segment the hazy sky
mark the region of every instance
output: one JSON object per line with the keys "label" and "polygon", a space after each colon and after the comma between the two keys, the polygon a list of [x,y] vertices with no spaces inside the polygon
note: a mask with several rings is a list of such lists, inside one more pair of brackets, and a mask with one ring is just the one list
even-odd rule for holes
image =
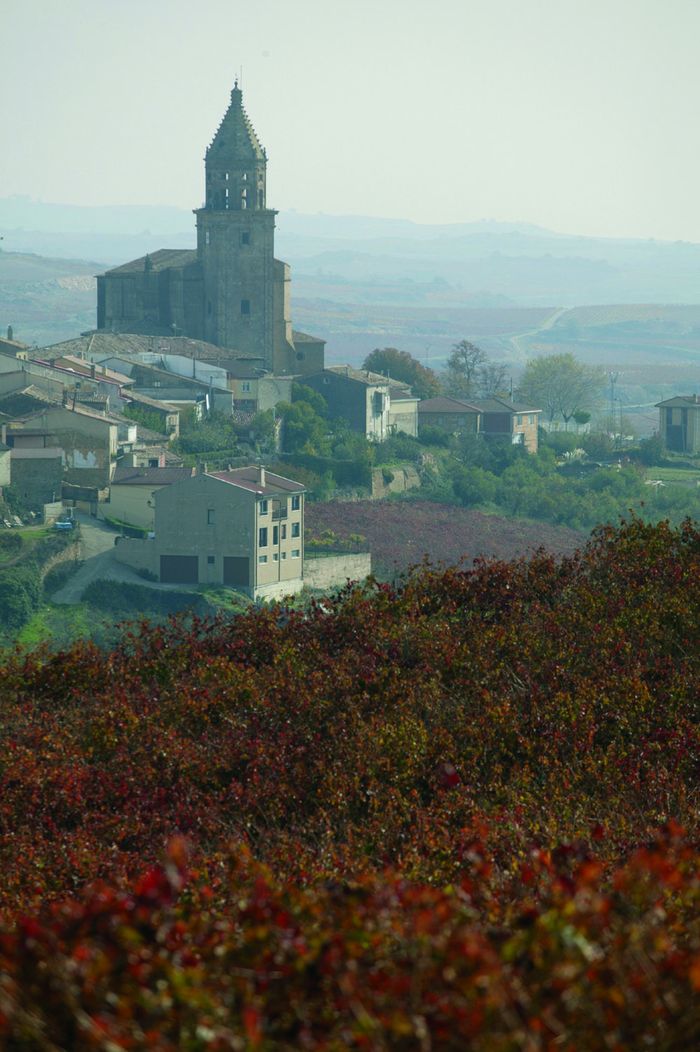
{"label": "hazy sky", "polygon": [[522,220],[573,233],[700,240],[698,114],[700,110],[700,0],[285,0],[0,0],[0,195],[25,194],[47,201],[90,204],[159,203],[196,208],[203,198],[203,154],[226,108],[236,72],[243,67],[244,104],[269,155],[269,204],[280,209],[409,218],[421,222]]}

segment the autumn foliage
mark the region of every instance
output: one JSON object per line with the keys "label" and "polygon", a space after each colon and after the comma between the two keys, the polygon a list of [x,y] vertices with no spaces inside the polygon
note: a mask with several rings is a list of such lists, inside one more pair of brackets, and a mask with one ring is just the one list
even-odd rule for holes
{"label": "autumn foliage", "polygon": [[300,611],[255,609],[231,622],[184,622],[132,632],[109,654],[82,643],[63,653],[13,654],[0,671],[0,909],[0,1047],[23,1049],[464,1049],[489,1050],[691,1048],[700,1040],[699,780],[700,534],[690,522],[677,529],[635,521],[599,532],[585,550],[562,561],[541,553],[529,560],[438,571],[422,568],[396,588],[374,584]]}

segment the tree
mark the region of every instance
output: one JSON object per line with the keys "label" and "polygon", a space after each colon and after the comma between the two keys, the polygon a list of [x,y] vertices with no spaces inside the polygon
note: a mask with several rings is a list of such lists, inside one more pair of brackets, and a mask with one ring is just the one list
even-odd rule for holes
{"label": "tree", "polygon": [[292,403],[304,402],[308,403],[317,414],[322,417],[326,417],[328,410],[326,399],[318,392],[307,385],[302,384],[295,381],[292,385]]}
{"label": "tree", "polygon": [[454,345],[447,363],[445,379],[445,385],[447,393],[458,398],[476,397],[478,393],[480,371],[487,366],[487,355],[482,349],[467,340],[463,339]]}
{"label": "tree", "polygon": [[312,407],[306,400],[292,403],[279,403],[276,410],[283,420],[283,446],[285,451],[292,453],[301,452],[317,455],[326,455],[328,447],[327,435],[327,423]]}
{"label": "tree", "polygon": [[487,363],[478,371],[478,384],[479,394],[483,397],[488,397],[496,395],[506,395],[509,385],[509,370],[507,365],[502,362]]}
{"label": "tree", "polygon": [[408,352],[389,347],[381,349],[376,348],[365,358],[362,368],[386,375],[393,379],[408,383],[417,397],[421,399],[432,398],[440,392],[440,384],[437,376],[433,370],[424,366]]}
{"label": "tree", "polygon": [[527,362],[519,388],[519,396],[545,412],[547,419],[551,422],[560,417],[566,425],[578,413],[587,411],[595,405],[601,395],[605,382],[605,374],[601,368],[582,364],[570,353],[537,357]]}

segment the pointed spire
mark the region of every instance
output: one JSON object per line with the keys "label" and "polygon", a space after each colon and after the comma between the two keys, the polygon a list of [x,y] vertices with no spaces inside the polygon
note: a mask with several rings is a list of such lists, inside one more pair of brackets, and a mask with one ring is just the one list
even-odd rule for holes
{"label": "pointed spire", "polygon": [[217,160],[226,158],[228,162],[233,164],[237,161],[264,160],[266,156],[250,120],[243,107],[242,100],[243,94],[236,77],[231,95],[231,101],[228,109],[207,152],[207,157],[215,156]]}

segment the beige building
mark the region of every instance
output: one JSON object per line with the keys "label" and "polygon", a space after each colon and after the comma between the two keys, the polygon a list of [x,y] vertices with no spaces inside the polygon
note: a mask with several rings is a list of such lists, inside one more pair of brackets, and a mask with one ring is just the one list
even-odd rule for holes
{"label": "beige building", "polygon": [[155,524],[155,498],[157,493],[165,487],[184,480],[192,476],[196,469],[189,467],[147,467],[125,466],[118,465],[111,480],[109,501],[100,507],[105,518],[139,528],[152,531]]}
{"label": "beige building", "polygon": [[211,473],[201,473],[161,489],[155,495],[155,536],[146,540],[122,540],[117,548],[117,558],[134,567],[148,570],[166,583],[229,585],[253,597],[278,597],[300,591],[303,585],[304,535],[304,486],[256,466]]}
{"label": "beige building", "polygon": [[403,433],[417,438],[418,428],[418,411],[419,399],[413,394],[409,385],[404,383],[392,380],[390,384],[389,395],[389,427],[390,433]]}

